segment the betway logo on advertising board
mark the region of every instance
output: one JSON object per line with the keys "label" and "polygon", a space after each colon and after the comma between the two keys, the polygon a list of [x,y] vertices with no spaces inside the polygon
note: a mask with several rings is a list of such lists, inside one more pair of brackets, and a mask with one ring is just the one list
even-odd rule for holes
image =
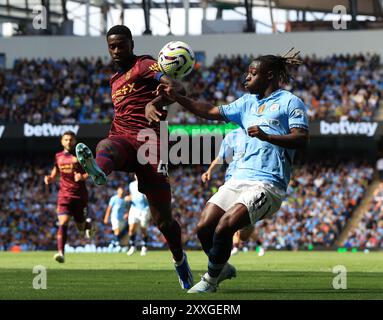
{"label": "betway logo on advertising board", "polygon": [[40,137],[52,137],[61,136],[64,132],[69,131],[73,131],[76,135],[79,129],[79,125],[54,125],[49,123],[45,123],[41,125],[31,125],[27,123],[25,124],[24,125],[24,136],[27,137],[33,137],[31,136]]}
{"label": "betway logo on advertising board", "polygon": [[320,134],[327,135],[364,135],[370,137],[374,136],[378,126],[378,122],[355,122],[343,121],[331,123],[324,121],[320,121]]}

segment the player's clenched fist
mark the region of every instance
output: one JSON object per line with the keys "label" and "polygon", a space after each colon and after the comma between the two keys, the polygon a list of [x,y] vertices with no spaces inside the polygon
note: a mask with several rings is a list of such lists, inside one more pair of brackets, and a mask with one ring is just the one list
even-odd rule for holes
{"label": "player's clenched fist", "polygon": [[203,183],[207,183],[205,182],[210,181],[211,177],[211,175],[210,171],[206,171],[206,172],[202,174],[201,179]]}
{"label": "player's clenched fist", "polygon": [[256,126],[252,126],[247,129],[249,137],[255,137],[263,141],[267,141],[268,139],[268,134],[265,133],[259,126],[255,125]]}

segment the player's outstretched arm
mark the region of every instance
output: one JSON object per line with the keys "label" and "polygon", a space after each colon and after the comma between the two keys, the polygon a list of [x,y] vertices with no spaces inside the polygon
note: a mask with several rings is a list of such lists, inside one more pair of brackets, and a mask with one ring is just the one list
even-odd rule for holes
{"label": "player's outstretched arm", "polygon": [[309,134],[308,130],[300,128],[294,128],[290,129],[290,133],[286,135],[271,135],[266,133],[258,126],[252,126],[247,129],[249,137],[255,137],[263,141],[265,141],[284,148],[293,149],[305,148],[308,144],[309,140]]}
{"label": "player's outstretched arm", "polygon": [[[159,122],[162,115],[161,111],[162,107],[167,106],[175,102],[167,96],[163,95],[159,95],[147,104],[145,108],[145,115],[149,122],[150,123],[155,122]],[[160,78],[160,83],[166,85],[170,85],[174,87],[176,91],[185,96],[186,91],[183,85],[179,82],[172,79],[165,75]]]}
{"label": "player's outstretched arm", "polygon": [[181,105],[186,109],[196,115],[202,118],[213,120],[224,120],[222,115],[220,113],[218,107],[206,102],[197,101],[189,98],[184,95],[180,94],[173,85],[160,84],[157,88],[157,95],[164,95],[177,102]]}
{"label": "player's outstretched arm", "polygon": [[56,165],[52,170],[50,175],[46,175],[44,178],[44,183],[47,185],[53,182],[55,179],[57,175],[57,170]]}

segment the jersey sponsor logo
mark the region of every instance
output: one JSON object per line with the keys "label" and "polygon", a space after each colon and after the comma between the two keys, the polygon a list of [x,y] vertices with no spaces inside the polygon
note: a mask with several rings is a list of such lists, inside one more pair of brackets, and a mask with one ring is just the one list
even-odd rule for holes
{"label": "jersey sponsor logo", "polygon": [[121,89],[119,89],[112,95],[112,99],[116,101],[117,102],[121,101],[125,96],[137,90],[135,87],[135,83],[131,83],[131,84],[124,85]]}
{"label": "jersey sponsor logo", "polygon": [[5,126],[1,125],[3,126],[0,126],[0,138],[1,138],[5,130]]}
{"label": "jersey sponsor logo", "polygon": [[39,137],[50,137],[61,136],[64,132],[69,131],[73,131],[76,135],[79,129],[79,125],[54,125],[49,123],[45,123],[41,125],[31,125],[27,123],[25,124],[24,125],[24,136],[26,137],[30,137],[34,136]]}
{"label": "jersey sponsor logo", "polygon": [[73,168],[73,164],[59,164],[58,166],[61,173],[72,173]]}
{"label": "jersey sponsor logo", "polygon": [[364,135],[370,137],[374,136],[376,132],[378,126],[378,122],[355,122],[343,121],[331,123],[322,120],[320,123],[320,134],[327,135]]}

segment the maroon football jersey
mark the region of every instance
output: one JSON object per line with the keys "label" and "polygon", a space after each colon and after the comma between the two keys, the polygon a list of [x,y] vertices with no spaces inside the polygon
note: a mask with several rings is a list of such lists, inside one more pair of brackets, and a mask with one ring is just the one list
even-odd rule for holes
{"label": "maroon football jersey", "polygon": [[87,191],[86,186],[84,181],[75,182],[74,177],[74,173],[76,172],[84,174],[85,172],[75,156],[68,152],[63,151],[55,154],[55,165],[60,174],[60,185],[58,195],[59,202],[72,199],[87,199]]}
{"label": "maroon football jersey", "polygon": [[[161,74],[157,62],[150,56],[144,55],[142,56],[135,56],[133,66],[127,71],[117,73],[113,75],[110,81],[112,99],[114,106],[115,115],[110,130],[110,135],[123,135],[136,134],[139,130],[150,127],[148,121],[145,117],[145,105],[157,97],[153,92],[159,84],[159,77]],[[161,120],[165,119],[167,115],[167,111],[161,109],[162,115]],[[159,129],[157,125],[154,129],[159,134]]]}

